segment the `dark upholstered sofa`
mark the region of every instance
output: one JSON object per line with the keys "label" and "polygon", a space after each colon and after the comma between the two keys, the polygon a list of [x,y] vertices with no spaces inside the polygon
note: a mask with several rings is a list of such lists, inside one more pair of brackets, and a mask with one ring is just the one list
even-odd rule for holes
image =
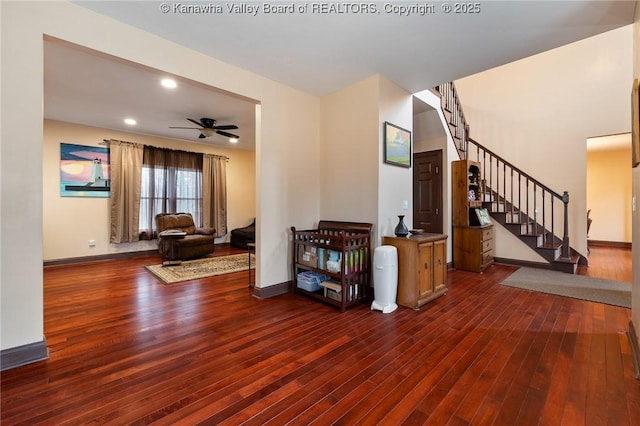
{"label": "dark upholstered sofa", "polygon": [[237,248],[243,249],[247,250],[247,243],[255,243],[255,218],[251,225],[241,228],[237,228],[231,231],[230,245]]}
{"label": "dark upholstered sofa", "polygon": [[[215,229],[211,228],[199,228],[195,226],[193,218],[190,213],[163,213],[156,215],[155,219],[158,233],[158,249],[163,259],[176,260],[180,260],[207,256],[213,252],[214,248]],[[182,232],[186,233],[184,238],[165,240],[164,247],[165,253],[162,253],[163,247],[163,234]]]}

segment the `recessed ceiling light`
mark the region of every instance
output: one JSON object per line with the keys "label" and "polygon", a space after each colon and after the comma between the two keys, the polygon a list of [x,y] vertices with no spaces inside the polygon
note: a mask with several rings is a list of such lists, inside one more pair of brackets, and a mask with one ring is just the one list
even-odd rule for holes
{"label": "recessed ceiling light", "polygon": [[161,82],[162,86],[166,88],[172,89],[177,87],[177,84],[175,80],[169,78],[165,78],[161,80]]}
{"label": "recessed ceiling light", "polygon": [[136,120],[132,118],[128,118],[124,119],[125,124],[130,125],[132,126],[137,124]]}
{"label": "recessed ceiling light", "polygon": [[232,143],[237,143],[239,140],[239,138],[229,138],[229,142]]}

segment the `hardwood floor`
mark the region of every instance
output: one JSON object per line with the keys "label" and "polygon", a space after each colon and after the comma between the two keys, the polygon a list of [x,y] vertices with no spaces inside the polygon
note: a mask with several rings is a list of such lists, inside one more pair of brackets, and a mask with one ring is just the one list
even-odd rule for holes
{"label": "hardwood floor", "polygon": [[589,263],[589,267],[578,267],[578,274],[618,281],[632,283],[632,271],[631,267],[632,257],[632,252],[630,248],[618,247],[611,247],[598,245],[590,246]]}
{"label": "hardwood floor", "polygon": [[[330,306],[290,294],[264,300],[252,297],[245,272],[165,286],[144,270],[144,265],[159,263],[159,258],[151,257],[48,268],[44,269],[45,331],[51,359],[1,373],[1,424],[48,425],[99,423],[124,424],[327,425],[379,424],[400,425],[640,425],[640,381],[635,379],[626,332],[631,310],[501,286],[497,284],[517,268],[498,264],[483,274],[455,271],[448,273],[449,293],[417,311],[402,307],[388,316],[363,305],[342,313]],[[591,272],[619,276],[598,261],[609,262],[610,250],[591,250]],[[619,267],[631,269],[630,258]],[[229,254],[228,248],[215,254]]]}

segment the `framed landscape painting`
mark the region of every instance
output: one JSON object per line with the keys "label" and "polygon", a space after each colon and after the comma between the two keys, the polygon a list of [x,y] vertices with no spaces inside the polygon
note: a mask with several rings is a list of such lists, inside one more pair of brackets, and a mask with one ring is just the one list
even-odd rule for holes
{"label": "framed landscape painting", "polygon": [[64,197],[100,197],[105,198],[110,196],[110,179],[109,152],[108,148],[61,143],[60,146],[60,195]]}
{"label": "framed landscape painting", "polygon": [[384,162],[388,164],[409,168],[411,167],[411,156],[412,152],[411,147],[411,131],[399,127],[388,122],[384,122]]}

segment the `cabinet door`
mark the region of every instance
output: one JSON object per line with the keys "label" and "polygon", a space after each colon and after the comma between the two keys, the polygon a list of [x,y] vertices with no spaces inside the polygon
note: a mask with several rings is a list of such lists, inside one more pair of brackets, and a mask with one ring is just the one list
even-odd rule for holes
{"label": "cabinet door", "polygon": [[446,274],[447,270],[446,259],[446,240],[440,240],[434,242],[433,265],[433,287],[435,292],[439,292],[444,290],[446,286]]}
{"label": "cabinet door", "polygon": [[433,258],[433,243],[428,243],[418,245],[418,254],[419,258],[418,267],[418,300],[424,299],[431,296],[433,293],[433,269],[434,265],[432,264]]}

